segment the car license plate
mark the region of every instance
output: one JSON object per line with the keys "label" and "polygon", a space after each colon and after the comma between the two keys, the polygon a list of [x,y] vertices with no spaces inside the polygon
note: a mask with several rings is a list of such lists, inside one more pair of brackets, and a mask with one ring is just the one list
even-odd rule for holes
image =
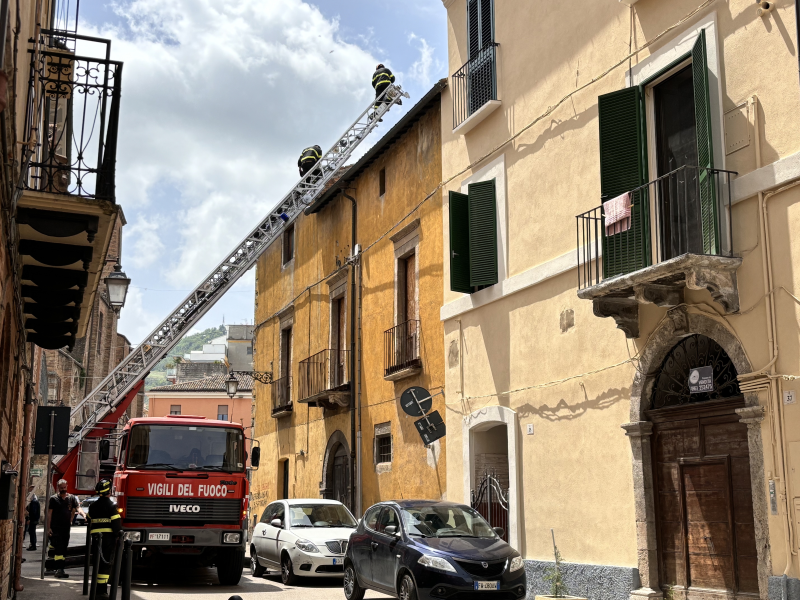
{"label": "car license plate", "polygon": [[343,559],[341,559],[333,558],[333,565],[339,565],[343,564]]}
{"label": "car license plate", "polygon": [[474,584],[474,590],[500,590],[500,581],[493,582],[489,581],[475,581]]}
{"label": "car license plate", "polygon": [[170,541],[170,533],[148,533],[148,541]]}

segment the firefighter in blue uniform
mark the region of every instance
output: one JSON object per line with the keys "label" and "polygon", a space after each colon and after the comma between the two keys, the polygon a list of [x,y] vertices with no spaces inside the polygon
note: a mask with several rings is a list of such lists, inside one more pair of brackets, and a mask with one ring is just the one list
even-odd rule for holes
{"label": "firefighter in blue uniform", "polygon": [[112,483],[107,479],[103,479],[94,487],[99,497],[89,508],[88,514],[90,534],[101,533],[101,540],[99,546],[101,557],[97,578],[97,591],[96,600],[108,599],[108,583],[114,561],[116,535],[121,529],[121,520],[117,509],[110,497]]}

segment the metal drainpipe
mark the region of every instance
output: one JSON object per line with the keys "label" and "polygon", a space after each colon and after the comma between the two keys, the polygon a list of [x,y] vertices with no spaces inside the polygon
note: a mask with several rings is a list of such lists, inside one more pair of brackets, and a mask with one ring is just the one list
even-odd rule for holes
{"label": "metal drainpipe", "polygon": [[356,448],[357,444],[356,433],[356,392],[355,388],[356,334],[356,314],[355,291],[356,267],[358,260],[356,249],[357,221],[357,200],[343,190],[344,197],[351,201],[352,208],[351,227],[351,256],[352,260],[351,269],[350,317],[350,372],[351,404],[350,408],[351,422],[351,458],[350,462],[351,484],[351,509],[355,511],[357,494],[360,498],[360,490],[356,491],[358,480],[356,476]]}
{"label": "metal drainpipe", "polygon": [[798,58],[798,73],[800,76],[800,0],[795,0],[795,9],[796,31],[796,51]]}

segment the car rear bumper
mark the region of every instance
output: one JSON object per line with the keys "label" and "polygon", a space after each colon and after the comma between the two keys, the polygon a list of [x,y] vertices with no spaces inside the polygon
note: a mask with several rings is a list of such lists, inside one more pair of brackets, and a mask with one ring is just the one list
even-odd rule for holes
{"label": "car rear bumper", "polygon": [[[213,547],[221,547],[244,549],[246,544],[245,539],[245,532],[241,530],[206,528],[161,527],[157,528],[151,527],[125,527],[124,532],[140,532],[140,540],[132,543],[136,547],[160,548],[177,547],[194,547],[198,548]],[[239,543],[224,543],[223,538],[224,534],[232,534],[239,533]],[[167,540],[158,538],[163,538],[165,533],[169,536]]]}

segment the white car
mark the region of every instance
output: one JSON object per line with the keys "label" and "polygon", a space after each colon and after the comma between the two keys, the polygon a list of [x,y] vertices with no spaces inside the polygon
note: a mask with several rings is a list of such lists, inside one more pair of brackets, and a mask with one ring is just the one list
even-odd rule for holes
{"label": "white car", "polygon": [[268,570],[280,570],[283,583],[289,585],[296,584],[299,577],[344,577],[344,559],[350,535],[357,526],[357,521],[343,504],[333,500],[311,499],[277,500],[267,506],[253,532],[250,546],[251,572],[253,576],[260,577]]}

